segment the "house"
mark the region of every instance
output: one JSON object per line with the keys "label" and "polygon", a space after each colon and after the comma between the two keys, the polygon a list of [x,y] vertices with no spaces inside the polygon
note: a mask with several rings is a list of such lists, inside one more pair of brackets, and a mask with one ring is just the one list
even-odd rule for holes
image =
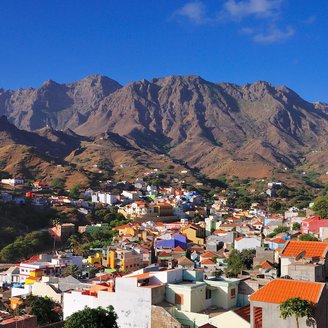
{"label": "house", "polygon": [[205,243],[205,239],[206,233],[204,228],[199,225],[196,225],[192,224],[181,228],[182,233],[186,235],[189,240],[196,244],[200,245],[204,245]]}
{"label": "house", "polygon": [[267,240],[264,241],[265,247],[266,245],[269,249],[276,250],[278,248],[283,248],[287,242],[288,241],[279,237],[275,237],[277,238],[274,238]]}
{"label": "house", "polygon": [[49,184],[45,181],[34,181],[32,184],[33,188],[37,189],[38,190],[49,189]]}
{"label": "house", "polygon": [[245,249],[254,249],[261,246],[261,240],[257,238],[253,237],[245,237],[241,236],[241,237],[236,238],[234,242],[234,248],[239,251],[241,251]]}
{"label": "house", "polygon": [[181,256],[177,261],[178,261],[178,267],[181,267],[185,269],[191,269],[191,270],[193,269],[195,264],[194,263],[193,261],[189,259],[185,256]]}
{"label": "house", "polygon": [[12,186],[23,185],[24,183],[24,179],[16,178],[10,178],[8,179],[1,179],[1,183],[4,184]]}
{"label": "house", "polygon": [[173,249],[177,247],[180,247],[185,250],[187,247],[187,238],[184,234],[178,233],[173,233],[175,234],[168,235],[167,238],[163,238],[166,236],[159,236],[155,241],[155,248],[158,249],[162,249],[160,248],[167,249]]}
{"label": "house", "polygon": [[42,254],[39,256],[35,256],[19,264],[19,274],[20,278],[19,282],[21,283],[27,280],[31,282],[31,283],[45,275],[47,276],[51,275],[56,276],[60,275],[63,271],[68,265],[76,265],[80,268],[82,268],[82,256],[74,256],[70,253],[64,253],[66,254],[50,255],[46,254]]}
{"label": "house", "polygon": [[326,242],[298,241],[290,240],[280,254],[280,259],[281,267],[280,265],[281,276],[288,276],[294,279],[310,281],[326,281],[328,274],[328,263],[327,259],[328,243]]}
{"label": "house", "polygon": [[131,272],[139,269],[143,267],[143,254],[133,249],[122,249],[116,248],[116,250],[107,249],[106,264],[109,268],[121,271]]}
{"label": "house", "polygon": [[301,232],[304,234],[312,233],[318,235],[321,227],[328,227],[328,219],[322,219],[322,218],[318,216],[314,216],[316,217],[313,217],[302,220],[301,227]]}
{"label": "house", "polygon": [[[328,299],[328,294],[324,283],[308,282],[284,279],[274,279],[249,297],[250,303],[250,310],[251,327],[254,328],[260,327],[271,328],[285,328],[296,327],[296,322],[295,317],[291,317],[284,319],[280,317],[280,304],[291,298],[300,298],[308,301],[314,303],[315,309],[315,313],[316,327],[321,328],[328,327],[327,313]],[[307,318],[299,318],[299,327],[302,328],[308,327]]]}

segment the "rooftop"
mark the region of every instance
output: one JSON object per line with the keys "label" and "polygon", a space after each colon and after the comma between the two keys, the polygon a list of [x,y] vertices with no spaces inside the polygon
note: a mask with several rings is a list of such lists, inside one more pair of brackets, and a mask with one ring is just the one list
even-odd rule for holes
{"label": "rooftop", "polygon": [[266,285],[251,295],[249,298],[250,301],[257,301],[262,302],[279,304],[285,301],[290,298],[299,297],[303,299],[314,303],[315,304],[317,303],[321,295],[322,291],[325,286],[325,283],[310,282],[290,280],[280,279],[276,279],[271,281]]}
{"label": "rooftop", "polygon": [[316,257],[324,258],[327,252],[328,248],[328,242],[310,241],[295,241],[291,240],[284,249],[281,254],[282,257],[296,257],[303,253],[303,257],[307,258],[311,258]]}

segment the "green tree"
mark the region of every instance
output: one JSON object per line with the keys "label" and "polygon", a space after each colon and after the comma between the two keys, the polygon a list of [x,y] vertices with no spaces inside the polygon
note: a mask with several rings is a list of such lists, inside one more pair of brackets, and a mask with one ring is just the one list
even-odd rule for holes
{"label": "green tree", "polygon": [[100,307],[93,309],[87,307],[83,310],[77,312],[73,314],[67,319],[65,323],[64,328],[118,328],[117,320],[117,316],[112,307],[105,309]]}
{"label": "green tree", "polygon": [[61,317],[59,313],[55,311],[54,310],[56,306],[56,303],[49,298],[45,297],[29,296],[26,301],[26,305],[29,309],[30,307],[29,314],[36,315],[39,326],[40,325],[42,325],[57,322],[61,320]]}
{"label": "green tree", "polygon": [[253,264],[253,259],[255,256],[255,250],[253,249],[245,249],[240,252],[240,251],[233,249],[235,250],[232,250],[227,260],[227,272],[229,276],[236,277],[242,270],[247,269],[251,269]]}
{"label": "green tree", "polygon": [[319,196],[319,197],[315,199],[313,209],[316,215],[320,216],[322,218],[328,218],[328,196]]}
{"label": "green tree", "polygon": [[69,196],[74,199],[78,199],[80,195],[79,189],[79,187],[80,189],[79,184],[74,184],[76,185],[72,185],[74,186],[70,189]]}
{"label": "green tree", "polygon": [[318,238],[314,235],[310,233],[306,234],[305,234],[299,237],[299,240],[304,241],[318,241]]}
{"label": "green tree", "polygon": [[307,317],[308,318],[313,318],[313,303],[310,302],[306,300],[304,300],[298,297],[299,298],[292,298],[288,299],[280,305],[280,316],[284,319],[295,316],[296,320],[296,324],[297,328],[299,328],[299,318]]}
{"label": "green tree", "polygon": [[297,223],[293,223],[292,228],[294,230],[298,230],[302,227],[301,226],[300,224],[296,222]]}
{"label": "green tree", "polygon": [[63,191],[65,187],[65,182],[63,178],[61,177],[56,177],[52,180],[51,184],[51,188],[57,191]]}
{"label": "green tree", "polygon": [[81,271],[77,265],[69,265],[64,269],[63,274],[64,277],[70,276],[74,276],[72,277],[78,278],[79,274],[80,276]]}

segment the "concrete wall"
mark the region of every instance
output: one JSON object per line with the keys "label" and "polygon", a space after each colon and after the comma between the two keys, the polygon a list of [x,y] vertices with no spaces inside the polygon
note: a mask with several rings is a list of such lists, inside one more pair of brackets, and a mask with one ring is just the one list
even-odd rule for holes
{"label": "concrete wall", "polygon": [[[236,307],[237,303],[238,289],[239,280],[233,281],[224,281],[206,280],[206,284],[210,286],[215,288],[215,290],[212,290],[212,305],[228,310],[234,307]],[[235,295],[233,298],[232,293],[232,289],[235,289]]]}
{"label": "concrete wall", "polygon": [[[262,308],[262,327],[269,328],[296,328],[296,321],[295,317],[291,317],[286,319],[280,318],[280,311],[279,304],[268,303],[258,302],[251,302],[251,328],[255,328],[253,313],[254,309],[254,305]],[[299,318],[299,328],[307,328],[309,327],[306,322],[306,318]]]}
{"label": "concrete wall", "polygon": [[42,297],[46,297],[46,296],[50,298],[54,301],[60,304],[61,304],[62,300],[62,295],[61,293],[56,291],[49,285],[45,283],[41,282],[37,282],[32,285],[32,295]]}

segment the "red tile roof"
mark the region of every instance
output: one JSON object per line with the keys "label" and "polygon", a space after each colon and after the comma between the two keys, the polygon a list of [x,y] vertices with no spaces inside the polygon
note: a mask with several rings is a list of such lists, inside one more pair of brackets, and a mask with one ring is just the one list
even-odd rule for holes
{"label": "red tile roof", "polygon": [[324,258],[327,252],[328,248],[328,242],[310,241],[295,241],[293,240],[288,243],[284,249],[281,254],[282,257],[295,257],[299,255],[300,253],[304,252],[304,257],[307,258],[317,257]]}
{"label": "red tile roof", "polygon": [[287,241],[281,238],[276,238],[270,241],[277,244],[285,244]]}
{"label": "red tile roof", "polygon": [[325,283],[310,282],[290,280],[280,279],[275,279],[270,282],[266,285],[254,293],[249,297],[249,300],[262,302],[279,304],[285,301],[290,298],[294,298],[299,297],[302,299],[312,302],[315,304],[317,303],[321,295],[322,291],[325,286]]}
{"label": "red tile roof", "polygon": [[201,261],[201,264],[204,265],[214,265],[215,264],[212,260],[208,259],[205,259]]}
{"label": "red tile roof", "polygon": [[202,256],[200,257],[205,258],[212,258],[218,255],[214,254],[216,253],[210,252],[206,252],[200,255]]}
{"label": "red tile roof", "polygon": [[267,261],[262,261],[264,262],[260,263],[261,268],[265,269],[269,269],[273,267],[272,263],[266,260]]}
{"label": "red tile roof", "polygon": [[173,247],[172,251],[177,252],[185,252],[185,250],[180,246],[178,246],[174,248]]}
{"label": "red tile roof", "polygon": [[[234,312],[248,322],[250,322],[250,305],[247,305],[243,307],[236,310],[234,310]],[[256,307],[254,307],[255,326],[256,327],[260,327],[259,323],[262,323],[262,308]]]}

